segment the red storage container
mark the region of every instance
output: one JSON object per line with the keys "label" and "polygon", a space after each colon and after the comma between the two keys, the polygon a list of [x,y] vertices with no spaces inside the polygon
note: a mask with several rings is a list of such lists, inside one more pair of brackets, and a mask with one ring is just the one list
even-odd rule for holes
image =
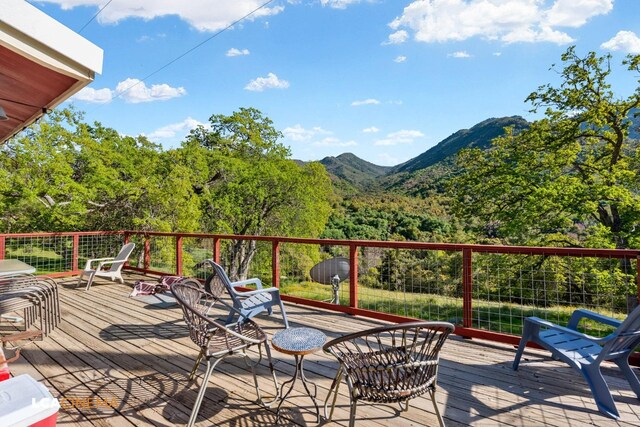
{"label": "red storage container", "polygon": [[16,377],[0,382],[0,426],[5,427],[55,427],[58,413],[60,407],[59,401],[52,396],[46,387],[28,375],[21,375]]}

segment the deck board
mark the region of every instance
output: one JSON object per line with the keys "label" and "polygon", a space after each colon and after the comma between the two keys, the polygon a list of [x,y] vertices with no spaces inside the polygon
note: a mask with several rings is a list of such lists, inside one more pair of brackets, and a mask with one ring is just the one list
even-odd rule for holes
{"label": "deck board", "polygon": [[[82,426],[172,426],[186,423],[201,382],[203,366],[194,384],[186,381],[198,350],[189,340],[178,306],[161,308],[128,296],[132,283],[141,276],[128,273],[125,286],[98,280],[89,291],[75,288],[75,278],[59,280],[62,317],[61,325],[44,340],[26,346],[19,361],[11,365],[12,375],[27,373],[48,386],[53,395],[68,404],[60,412],[59,425]],[[438,404],[448,426],[626,426],[637,426],[640,422],[640,403],[615,367],[604,368],[605,376],[612,390],[621,418],[618,422],[605,417],[598,412],[585,382],[566,365],[551,360],[544,351],[526,350],[518,373],[510,368],[516,350],[512,346],[451,337],[443,347],[437,394]],[[269,426],[275,424],[275,412],[257,405],[251,374],[240,357],[231,357],[221,364],[210,380],[197,425],[246,426]],[[437,424],[431,401],[425,396],[412,400],[409,412],[398,413],[396,406],[359,404],[357,414],[360,426],[429,426]],[[287,313],[291,326],[308,326],[323,330],[329,338],[377,326],[384,322],[286,303]],[[320,352],[305,357],[305,371],[309,379],[317,383],[319,401],[323,402],[337,368],[334,358]],[[315,419],[312,402],[297,386],[283,407],[285,417],[279,425],[311,425]],[[347,387],[343,383],[331,426],[348,426],[349,405]],[[293,357],[271,350],[280,383],[290,378],[294,370]],[[69,399],[90,397],[99,396],[114,407],[84,408],[69,407]],[[282,328],[282,321],[277,308],[273,316],[258,316],[258,322],[270,336]],[[267,397],[275,393],[265,363],[259,367],[260,385]]]}

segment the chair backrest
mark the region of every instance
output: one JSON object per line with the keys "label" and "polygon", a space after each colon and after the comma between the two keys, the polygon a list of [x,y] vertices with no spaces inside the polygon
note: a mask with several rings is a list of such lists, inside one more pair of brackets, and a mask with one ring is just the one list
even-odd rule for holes
{"label": "chair backrest", "polygon": [[128,243],[123,246],[118,254],[114,259],[114,262],[110,265],[109,271],[117,271],[121,269],[124,265],[128,259],[135,247],[135,243]]}
{"label": "chair backrest", "polygon": [[219,298],[226,290],[235,303],[236,293],[227,274],[222,267],[211,259],[207,259],[198,264],[198,266],[202,266],[204,264],[209,264],[213,270],[207,277],[205,281],[205,290],[211,294]]}
{"label": "chair backrest", "polygon": [[410,398],[423,392],[436,381],[440,350],[449,334],[454,331],[454,325],[446,322],[431,322],[417,321],[371,329],[337,338],[325,344],[323,349],[336,357],[344,367],[358,393],[360,398],[371,401],[384,402]]}
{"label": "chair backrest", "polygon": [[611,340],[604,345],[603,352],[606,355],[616,353],[633,351],[640,343],[640,305],[632,311],[616,330],[611,335]]}
{"label": "chair backrest", "polygon": [[212,334],[214,334],[216,329],[224,328],[224,326],[207,316],[213,305],[219,299],[203,290],[198,280],[188,278],[172,284],[171,290],[183,312],[184,319],[189,329],[189,334],[192,341],[201,348],[206,347]]}

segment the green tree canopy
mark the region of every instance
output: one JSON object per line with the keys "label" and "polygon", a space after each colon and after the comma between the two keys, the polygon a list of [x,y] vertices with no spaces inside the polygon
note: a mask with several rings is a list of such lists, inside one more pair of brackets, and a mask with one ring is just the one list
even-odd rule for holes
{"label": "green tree canopy", "polygon": [[[458,165],[465,171],[451,182],[450,189],[454,195],[456,212],[479,227],[488,237],[498,237],[511,242],[525,244],[581,245],[626,248],[640,243],[640,160],[636,142],[628,138],[632,115],[640,104],[640,86],[626,98],[617,98],[608,81],[611,72],[610,55],[600,57],[592,52],[581,58],[572,46],[562,55],[563,67],[560,73],[562,81],[558,87],[548,84],[540,87],[527,98],[535,112],[544,109],[544,118],[531,124],[529,129],[516,133],[508,129],[505,135],[494,140],[492,148],[486,151],[476,149],[464,150],[458,156]],[[640,56],[628,56],[623,63],[630,72],[639,75]]]}
{"label": "green tree canopy", "polygon": [[[249,235],[277,235],[315,237],[323,230],[330,211],[331,183],[324,167],[317,162],[301,165],[288,158],[290,150],[277,141],[281,134],[273,128],[272,122],[256,109],[242,109],[229,116],[215,115],[210,118],[211,129],[200,127],[191,132],[181,149],[186,163],[195,173],[194,189],[201,197],[204,230],[210,232]],[[244,277],[247,273],[249,264],[255,254],[257,242],[240,240],[232,242],[230,274],[232,278]]]}

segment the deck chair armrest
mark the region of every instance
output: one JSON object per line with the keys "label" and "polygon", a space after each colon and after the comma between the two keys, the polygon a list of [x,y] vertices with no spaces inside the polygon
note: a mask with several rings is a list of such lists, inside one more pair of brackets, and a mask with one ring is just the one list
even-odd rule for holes
{"label": "deck chair armrest", "polygon": [[594,337],[590,335],[577,331],[577,330],[555,324],[546,320],[536,317],[527,317],[525,321],[535,323],[542,327],[564,333],[569,334],[578,338],[586,339],[601,344],[607,341],[608,337],[602,338]]}
{"label": "deck chair armrest", "polygon": [[258,290],[263,288],[261,280],[257,278],[251,278],[249,279],[243,280],[241,281],[231,282],[231,286],[235,288],[235,287],[240,286],[244,286],[250,284],[255,284]]}
{"label": "deck chair armrest", "polygon": [[581,319],[585,318],[618,328],[623,321],[602,315],[589,310],[579,309],[574,311],[566,328],[576,330]]}
{"label": "deck chair armrest", "polygon": [[85,270],[91,270],[91,264],[98,262],[100,262],[111,261],[115,259],[114,257],[106,257],[108,258],[103,258],[91,259],[87,260],[85,268]]}
{"label": "deck chair armrest", "polygon": [[279,292],[279,289],[274,287],[270,287],[268,288],[264,288],[251,291],[238,292],[235,294],[241,297],[249,297],[255,295],[269,292],[271,293],[275,293]]}

